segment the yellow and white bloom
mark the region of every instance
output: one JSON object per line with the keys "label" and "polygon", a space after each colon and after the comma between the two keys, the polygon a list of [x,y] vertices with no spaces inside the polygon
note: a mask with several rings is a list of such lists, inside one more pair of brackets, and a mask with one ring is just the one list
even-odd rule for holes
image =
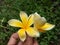
{"label": "yellow and white bloom", "polygon": [[[45,18],[40,16],[38,13],[31,14],[28,18],[27,14],[25,12],[21,11],[20,14],[21,21],[20,21],[16,19],[12,19],[8,21],[8,24],[15,27],[19,27],[22,28],[17,31],[19,32],[17,32],[21,41],[25,41],[26,37],[26,32],[29,36],[34,37],[39,37],[39,31],[42,32],[44,32],[50,30],[55,27],[55,25],[48,23],[47,22]],[[34,24],[34,26],[32,28],[31,25]]]}
{"label": "yellow and white bloom", "polygon": [[20,40],[23,41],[26,39],[26,32],[29,36],[34,37],[38,37],[39,36],[39,32],[35,29],[32,27],[31,26],[33,23],[33,17],[34,17],[32,13],[29,17],[28,17],[26,13],[22,11],[20,13],[20,17],[22,21],[20,21],[16,19],[12,19],[8,21],[8,24],[15,27],[20,27],[22,29],[19,29],[17,33],[18,33]]}
{"label": "yellow and white bloom", "polygon": [[34,15],[34,26],[38,31],[43,32],[50,30],[55,27],[55,25],[48,23],[44,17],[42,17],[36,12]]}

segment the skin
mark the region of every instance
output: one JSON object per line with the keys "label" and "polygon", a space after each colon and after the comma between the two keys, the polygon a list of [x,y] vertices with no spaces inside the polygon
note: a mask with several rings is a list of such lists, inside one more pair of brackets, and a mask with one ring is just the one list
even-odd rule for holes
{"label": "skin", "polygon": [[31,37],[27,35],[27,38],[24,42],[20,41],[17,42],[17,41],[19,38],[17,33],[13,33],[15,34],[11,34],[13,35],[11,36],[9,41],[7,45],[38,45],[38,42]]}

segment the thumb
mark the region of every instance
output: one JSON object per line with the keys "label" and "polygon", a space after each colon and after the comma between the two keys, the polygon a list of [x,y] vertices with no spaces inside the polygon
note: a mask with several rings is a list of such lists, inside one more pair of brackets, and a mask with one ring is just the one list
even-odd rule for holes
{"label": "thumb", "polygon": [[16,33],[12,34],[12,35],[7,45],[15,45],[17,41],[18,37],[19,38],[17,33]]}

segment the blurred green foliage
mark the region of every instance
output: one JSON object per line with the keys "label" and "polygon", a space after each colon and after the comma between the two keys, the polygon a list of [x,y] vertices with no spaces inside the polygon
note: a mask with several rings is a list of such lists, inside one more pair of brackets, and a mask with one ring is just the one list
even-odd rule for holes
{"label": "blurred green foliage", "polygon": [[8,25],[7,21],[14,18],[15,19],[20,19],[19,16],[20,11],[24,11],[28,14],[35,13],[33,12],[37,12],[42,16],[44,16],[47,20],[49,22],[56,25],[54,29],[51,30],[46,32],[47,33],[41,33],[41,36],[38,38],[37,39],[39,44],[42,45],[59,45],[60,39],[60,0],[0,0],[0,45],[7,45],[7,43],[12,33],[13,33],[19,30],[17,29],[19,28],[12,27]]}

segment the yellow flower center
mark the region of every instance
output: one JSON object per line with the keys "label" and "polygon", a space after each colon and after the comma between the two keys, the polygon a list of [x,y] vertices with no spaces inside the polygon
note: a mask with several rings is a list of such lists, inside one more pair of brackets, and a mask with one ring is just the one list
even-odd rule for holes
{"label": "yellow flower center", "polygon": [[29,28],[28,24],[24,24],[22,28],[22,29],[26,29]]}

